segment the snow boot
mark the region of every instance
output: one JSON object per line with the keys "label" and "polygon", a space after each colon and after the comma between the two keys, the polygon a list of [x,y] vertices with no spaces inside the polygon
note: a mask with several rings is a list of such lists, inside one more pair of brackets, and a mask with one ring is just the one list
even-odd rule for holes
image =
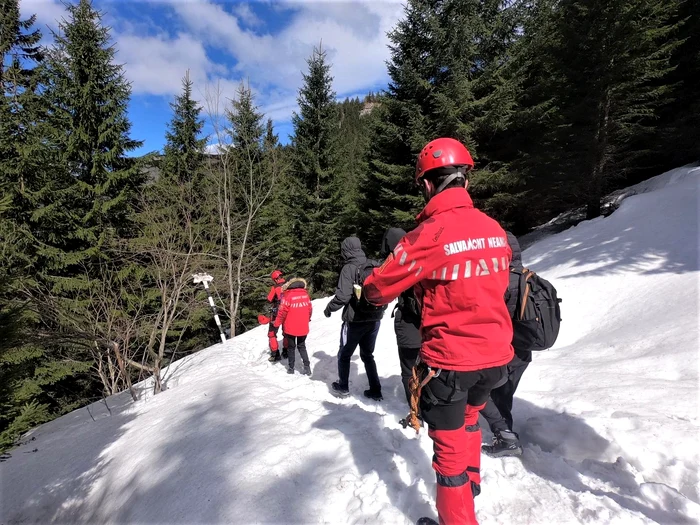
{"label": "snow boot", "polygon": [[519,442],[519,438],[517,434],[511,431],[505,430],[503,431],[495,431],[492,445],[482,445],[482,451],[489,456],[494,457],[520,456],[523,451],[522,447]]}
{"label": "snow boot", "polygon": [[281,356],[282,359],[287,359],[288,357],[288,350],[287,348],[283,348]]}
{"label": "snow boot", "polygon": [[383,399],[381,392],[375,392],[370,389],[364,391],[364,396],[375,401],[382,401]]}
{"label": "snow boot", "polygon": [[416,525],[439,525],[439,523],[431,518],[425,517],[421,517],[416,523]]}
{"label": "snow boot", "polygon": [[[399,420],[399,424],[401,424],[404,429],[408,428],[410,425],[409,421],[410,419],[410,414],[404,418]],[[423,419],[419,416],[418,415],[418,420],[420,424],[421,427],[424,427],[424,423]]]}
{"label": "snow boot", "polygon": [[269,362],[277,362],[281,360],[280,354],[279,351],[274,351],[276,352],[271,352],[271,354],[269,358],[268,359]]}
{"label": "snow boot", "polygon": [[333,382],[331,386],[334,394],[339,397],[343,398],[349,396],[349,390],[347,387],[343,387],[339,382]]}
{"label": "snow boot", "polygon": [[287,369],[287,373],[289,374],[293,374],[295,373],[295,369],[290,367],[290,368]]}
{"label": "snow boot", "polygon": [[307,376],[311,376],[312,374],[311,368],[310,365],[304,365],[303,372],[303,374]]}

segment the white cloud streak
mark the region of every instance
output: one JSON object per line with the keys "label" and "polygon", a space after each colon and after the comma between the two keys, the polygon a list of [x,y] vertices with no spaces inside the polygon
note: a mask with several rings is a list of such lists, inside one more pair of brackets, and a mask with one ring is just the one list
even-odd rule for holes
{"label": "white cloud streak", "polygon": [[[288,20],[287,25],[275,34],[264,32],[265,26],[250,4],[233,2],[215,3],[211,0],[167,0],[155,2],[166,11],[165,26],[162,21],[132,19],[120,15],[117,3],[96,1],[96,6],[106,12],[109,23],[118,29],[112,32],[117,51],[117,59],[125,65],[125,72],[135,95],[144,94],[171,97],[180,92],[182,75],[189,69],[199,100],[203,102],[206,86],[217,83],[224,97],[232,98],[241,80],[248,80],[256,95],[258,103],[267,116],[278,122],[288,122],[297,106],[297,91],[302,82],[302,72],[307,70],[306,60],[314,47],[321,42],[332,66],[333,86],[339,96],[361,93],[385,84],[388,80],[385,62],[389,56],[387,34],[403,13],[403,5],[397,1],[361,0],[342,2],[336,0],[288,1],[270,4],[279,10]],[[23,17],[36,12],[39,24],[57,27],[56,20],[64,16],[65,8],[58,0],[21,0]],[[176,34],[168,33],[173,19],[180,28]],[[214,62],[213,55],[226,64]]]}

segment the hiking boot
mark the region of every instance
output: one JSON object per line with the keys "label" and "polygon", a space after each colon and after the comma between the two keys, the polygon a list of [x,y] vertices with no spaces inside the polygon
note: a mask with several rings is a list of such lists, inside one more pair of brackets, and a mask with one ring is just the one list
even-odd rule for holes
{"label": "hiking boot", "polygon": [[334,394],[338,396],[339,397],[345,397],[349,396],[349,390],[347,387],[343,387],[339,382],[333,382],[331,386]]}
{"label": "hiking boot", "polygon": [[282,353],[281,355],[282,359],[287,359],[288,357],[288,349],[284,348],[283,347]]}
{"label": "hiking boot", "polygon": [[364,396],[367,398],[377,401],[382,401],[383,399],[381,392],[377,392],[373,391],[370,389],[364,391]]}
{"label": "hiking boot", "polygon": [[[404,429],[409,427],[410,425],[409,420],[410,422],[410,414],[404,418],[399,420],[399,422],[402,426]],[[418,420],[420,424],[421,428],[422,427],[424,426],[424,422],[422,418],[423,417],[418,416]]]}
{"label": "hiking boot", "polygon": [[312,374],[311,368],[310,365],[304,365],[303,370],[303,374],[307,376],[311,376]]}
{"label": "hiking boot", "polygon": [[483,445],[482,450],[484,453],[492,457],[520,456],[523,451],[522,447],[519,442],[519,438],[517,434],[511,431],[504,430],[506,431],[498,431],[494,432],[493,445]]}
{"label": "hiking boot", "polygon": [[271,352],[271,354],[269,358],[268,359],[269,362],[277,362],[281,360],[280,354],[279,351],[275,351],[277,352]]}
{"label": "hiking boot", "polygon": [[289,374],[293,374],[295,373],[295,369],[290,367],[290,368],[287,369],[287,373]]}

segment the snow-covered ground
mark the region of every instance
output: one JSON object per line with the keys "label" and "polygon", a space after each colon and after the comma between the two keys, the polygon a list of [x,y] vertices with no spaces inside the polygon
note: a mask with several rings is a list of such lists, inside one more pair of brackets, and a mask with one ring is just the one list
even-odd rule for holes
{"label": "snow-covered ground", "polygon": [[[321,313],[327,300],[317,300],[308,345],[314,371],[312,378],[286,375],[284,366],[268,364],[264,326],[179,361],[167,372],[168,391],[132,404],[124,393],[94,405],[74,412],[36,429],[0,468],[0,524],[42,522],[153,523],[412,523],[421,516],[435,516],[431,443],[427,435],[402,429],[396,421],[406,413],[392,323],[387,314],[375,349],[386,401],[369,403],[360,396],[367,380],[357,355],[351,373],[351,399],[339,400],[329,393],[329,383],[335,379],[340,315],[326,320]],[[700,519],[698,413],[698,192],[700,168],[681,168],[648,181],[638,195],[627,198],[612,216],[590,221],[545,239],[525,251],[523,261],[555,284],[563,301],[561,335],[555,349],[537,354],[521,383],[515,403],[516,428],[526,445],[522,458],[482,459],[483,491],[475,503],[482,524],[649,523],[695,523]]]}

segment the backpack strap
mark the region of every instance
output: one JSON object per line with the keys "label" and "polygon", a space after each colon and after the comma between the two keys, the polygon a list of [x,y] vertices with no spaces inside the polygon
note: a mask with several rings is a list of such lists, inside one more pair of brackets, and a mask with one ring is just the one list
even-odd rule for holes
{"label": "backpack strap", "polygon": [[523,319],[526,307],[527,301],[530,291],[530,284],[529,280],[535,273],[526,268],[523,268],[522,273],[524,277],[526,283],[521,295],[520,300],[520,305],[519,320]]}

